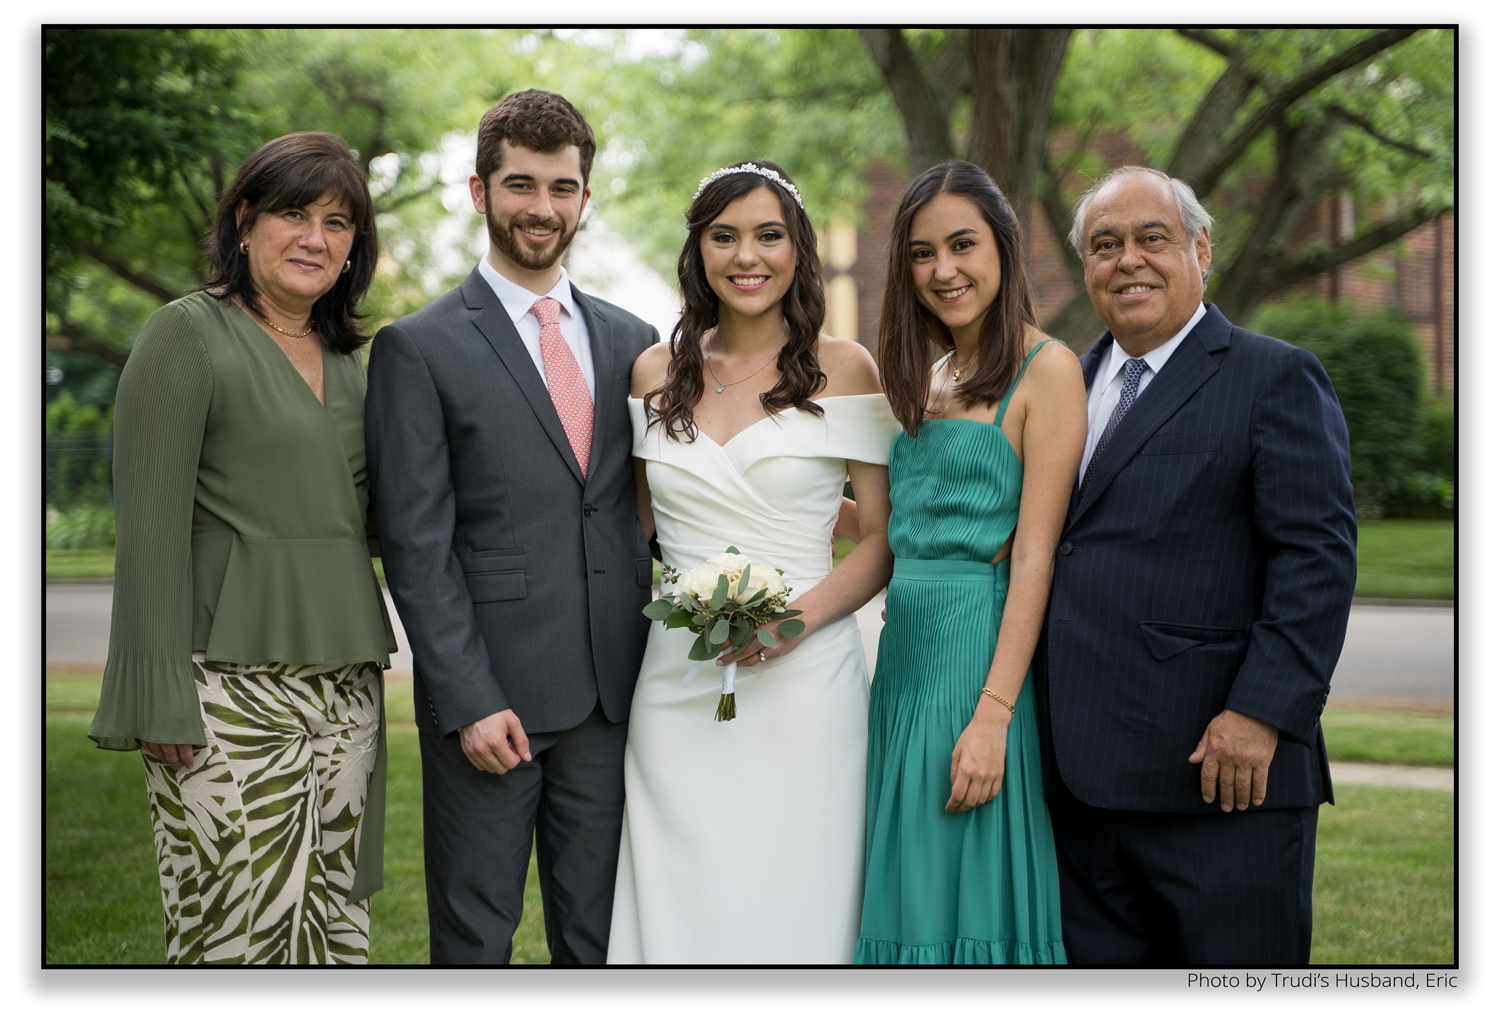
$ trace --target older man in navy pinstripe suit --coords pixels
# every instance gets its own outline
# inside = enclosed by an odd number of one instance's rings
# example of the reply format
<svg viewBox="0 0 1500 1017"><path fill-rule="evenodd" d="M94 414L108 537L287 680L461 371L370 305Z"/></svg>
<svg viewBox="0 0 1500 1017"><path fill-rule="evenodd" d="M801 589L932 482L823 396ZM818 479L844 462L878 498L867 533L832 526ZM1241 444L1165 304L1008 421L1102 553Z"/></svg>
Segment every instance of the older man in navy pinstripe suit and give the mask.
<svg viewBox="0 0 1500 1017"><path fill-rule="evenodd" d="M1318 807L1333 794L1319 719L1343 642L1355 579L1355 527L1347 429L1328 377L1314 355L1237 327L1202 299L1211 256L1209 217L1186 184L1151 170L1129 167L1113 172L1078 202L1071 241L1083 260L1090 299L1109 329L1081 359L1088 392L1089 430L1079 480L1059 546L1053 591L1035 670L1046 716L1052 812L1059 858L1065 942L1070 962L1109 965L1306 964L1311 941L1311 888Z"/></svg>

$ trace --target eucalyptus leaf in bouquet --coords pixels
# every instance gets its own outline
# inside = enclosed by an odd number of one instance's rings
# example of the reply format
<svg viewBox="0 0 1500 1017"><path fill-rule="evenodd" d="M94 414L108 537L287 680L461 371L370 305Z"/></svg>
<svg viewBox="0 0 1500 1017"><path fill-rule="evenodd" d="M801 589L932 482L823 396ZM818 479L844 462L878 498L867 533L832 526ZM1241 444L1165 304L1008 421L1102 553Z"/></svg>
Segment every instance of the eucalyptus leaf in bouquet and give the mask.
<svg viewBox="0 0 1500 1017"><path fill-rule="evenodd" d="M663 581L674 585L676 591L648 604L642 611L649 619L662 622L665 628L687 628L697 635L687 657L694 662L683 682L691 683L702 661L712 660L728 649L739 655L756 639L766 648L776 645L775 639L761 627L773 623L778 636L791 639L805 630L805 623L795 617L803 612L785 608L792 588L784 582L782 570L753 561L732 546L685 573L664 565L662 572ZM714 718L719 721L732 720L736 715L734 691L736 664L732 662L723 667L720 702Z"/></svg>

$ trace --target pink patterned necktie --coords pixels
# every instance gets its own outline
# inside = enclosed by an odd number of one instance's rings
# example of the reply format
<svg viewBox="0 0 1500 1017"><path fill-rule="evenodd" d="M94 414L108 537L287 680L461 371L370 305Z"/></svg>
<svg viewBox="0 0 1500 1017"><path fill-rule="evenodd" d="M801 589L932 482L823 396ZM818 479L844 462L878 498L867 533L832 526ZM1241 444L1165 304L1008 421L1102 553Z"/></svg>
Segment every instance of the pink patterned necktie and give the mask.
<svg viewBox="0 0 1500 1017"><path fill-rule="evenodd" d="M560 304L555 298L543 297L534 302L530 310L540 324L540 345L545 375L550 395L582 473L587 476L593 425L594 405L586 383L572 351L564 339L559 326Z"/></svg>

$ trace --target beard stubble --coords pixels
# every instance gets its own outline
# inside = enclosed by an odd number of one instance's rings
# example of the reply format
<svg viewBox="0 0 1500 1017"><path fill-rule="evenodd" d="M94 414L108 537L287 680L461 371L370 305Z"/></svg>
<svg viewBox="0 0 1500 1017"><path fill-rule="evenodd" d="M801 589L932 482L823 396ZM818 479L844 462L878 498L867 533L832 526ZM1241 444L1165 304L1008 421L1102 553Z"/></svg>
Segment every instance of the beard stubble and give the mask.
<svg viewBox="0 0 1500 1017"><path fill-rule="evenodd" d="M571 231L564 231L564 222L559 218L545 220L532 217L524 217L501 221L495 213L486 193L486 222L491 241L508 259L525 269L532 271L546 270L560 260L576 235L580 224L576 224ZM558 237L554 245L540 250L528 247L514 237L511 229L526 226L558 229Z"/></svg>

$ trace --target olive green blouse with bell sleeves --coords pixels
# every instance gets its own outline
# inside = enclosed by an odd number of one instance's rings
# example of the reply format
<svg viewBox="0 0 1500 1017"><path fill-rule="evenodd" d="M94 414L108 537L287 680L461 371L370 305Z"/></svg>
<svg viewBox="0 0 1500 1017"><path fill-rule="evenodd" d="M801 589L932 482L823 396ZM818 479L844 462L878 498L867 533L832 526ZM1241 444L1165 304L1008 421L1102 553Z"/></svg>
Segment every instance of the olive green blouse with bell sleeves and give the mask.
<svg viewBox="0 0 1500 1017"><path fill-rule="evenodd" d="M371 562L367 533L369 494L363 431L364 368L360 356L323 352L325 407L274 340L237 305L200 291L155 311L143 328L121 375L115 409L116 562L110 642L100 704L88 735L102 748L134 750L141 740L167 744L206 744L191 657L241 664L280 663L336 667L367 661L387 668L396 644ZM383 718L380 748L367 802L353 900L369 895L380 883L385 763Z"/></svg>

